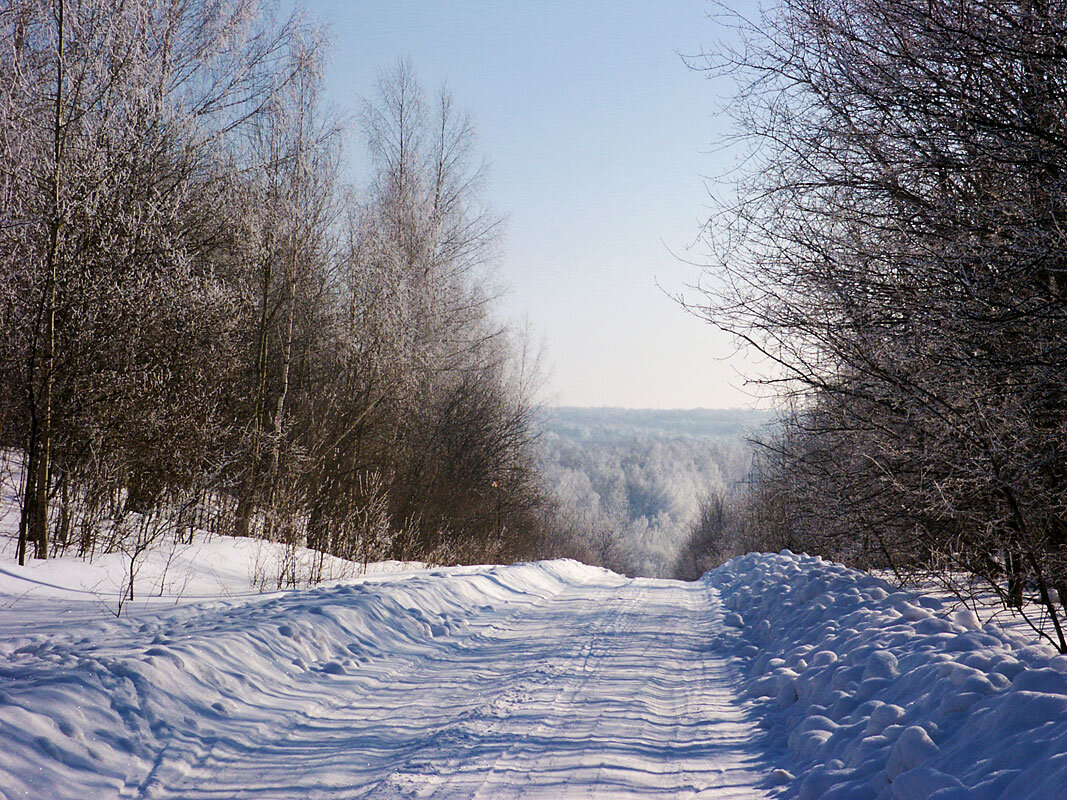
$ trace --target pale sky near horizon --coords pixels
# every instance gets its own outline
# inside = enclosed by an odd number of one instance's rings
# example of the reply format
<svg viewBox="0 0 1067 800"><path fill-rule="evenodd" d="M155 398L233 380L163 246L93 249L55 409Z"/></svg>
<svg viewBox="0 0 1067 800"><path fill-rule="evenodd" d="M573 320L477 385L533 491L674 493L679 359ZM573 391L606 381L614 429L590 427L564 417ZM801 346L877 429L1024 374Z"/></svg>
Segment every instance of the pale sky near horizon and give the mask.
<svg viewBox="0 0 1067 800"><path fill-rule="evenodd" d="M680 56L712 47L727 32L707 15L713 9L703 0L543 0L430 2L425 0L306 0L302 6L329 26L334 42L326 79L328 99L342 111L358 109L359 98L373 96L379 71L406 57L429 92L447 82L457 104L473 113L481 151L490 163L489 199L508 218L500 280L508 288L499 310L507 320L527 318L547 349L548 381L544 393L550 404L646 408L751 407L755 399L738 372L751 369L728 339L705 322L693 318L666 296L698 281L699 269L678 258L701 261L701 249L690 250L709 211L705 177L720 174L728 166L712 146L729 124L718 112L731 87L687 68ZM359 138L353 135L349 155L359 161Z"/></svg>

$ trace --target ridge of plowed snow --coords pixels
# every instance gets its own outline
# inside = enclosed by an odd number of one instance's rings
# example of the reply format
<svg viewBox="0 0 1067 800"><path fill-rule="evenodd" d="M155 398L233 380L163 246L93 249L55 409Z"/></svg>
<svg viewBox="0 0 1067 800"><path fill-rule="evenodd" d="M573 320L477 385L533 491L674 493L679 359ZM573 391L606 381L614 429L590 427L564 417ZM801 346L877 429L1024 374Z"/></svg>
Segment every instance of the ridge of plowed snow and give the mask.
<svg viewBox="0 0 1067 800"><path fill-rule="evenodd" d="M1067 659L1044 647L1022 644L993 625L982 626L970 611L952 613L938 600L898 591L879 579L820 559L784 552L778 555L749 554L704 575L704 582L718 589L733 614L727 621L738 630L714 643L735 653L745 666L747 692L759 699L770 746L798 778L783 788L783 796L814 800L1048 800L1067 797Z"/></svg>

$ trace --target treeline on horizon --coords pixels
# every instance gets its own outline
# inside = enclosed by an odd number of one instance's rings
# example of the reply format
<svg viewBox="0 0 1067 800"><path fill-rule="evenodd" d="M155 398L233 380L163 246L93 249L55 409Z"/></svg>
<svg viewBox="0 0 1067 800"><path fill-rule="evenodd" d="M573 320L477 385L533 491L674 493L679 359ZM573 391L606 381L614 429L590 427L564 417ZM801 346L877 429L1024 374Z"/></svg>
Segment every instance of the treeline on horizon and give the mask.
<svg viewBox="0 0 1067 800"><path fill-rule="evenodd" d="M785 412L773 435L764 436L747 496L709 502L691 547L702 567L743 551L786 547L895 573L903 580L937 580L966 599L988 590L1019 611L1062 653L1067 650L1067 261L1067 6L1062 0L837 0L817 3L783 0L757 21L738 20L745 49L713 55L699 66L736 78L739 88L733 107L755 160L735 199L722 198L715 284L699 308L711 322L733 333L779 367L770 379L787 400Z"/></svg>
<svg viewBox="0 0 1067 800"><path fill-rule="evenodd" d="M540 516L544 504L530 445L534 370L520 337L494 320L491 274L498 252L500 219L483 201L484 176L471 121L446 92L428 96L404 63L383 75L377 98L365 104L359 122L373 166L373 177L358 190L343 184L342 127L321 102L325 34L299 15L279 19L254 0L127 1L9 0L0 19L0 441L20 473L19 558L120 549L134 554L162 536L187 537L194 529L279 540L358 560L390 557L450 563L547 553Z"/></svg>
<svg viewBox="0 0 1067 800"><path fill-rule="evenodd" d="M708 498L735 493L750 471L752 450L745 438L768 420L768 412L718 409L668 410L567 407L543 409L538 415L545 429L538 443L541 473L553 505L557 532L564 532L572 554L583 561L631 576L696 578L691 572L694 559L686 544Z"/></svg>

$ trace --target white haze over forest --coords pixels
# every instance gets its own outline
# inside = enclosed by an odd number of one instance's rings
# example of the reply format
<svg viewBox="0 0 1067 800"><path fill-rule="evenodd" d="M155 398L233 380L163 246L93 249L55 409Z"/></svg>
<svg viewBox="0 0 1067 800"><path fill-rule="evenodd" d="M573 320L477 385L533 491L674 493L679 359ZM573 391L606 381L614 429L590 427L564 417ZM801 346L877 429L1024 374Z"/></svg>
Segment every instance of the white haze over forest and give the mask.
<svg viewBox="0 0 1067 800"><path fill-rule="evenodd" d="M543 410L541 448L544 472L564 518L574 527L571 534L583 540L590 560L623 574L671 577L679 551L696 519L701 499L707 495L732 491L748 474L752 452L745 436L771 419L770 412L732 409L659 410L561 407Z"/></svg>

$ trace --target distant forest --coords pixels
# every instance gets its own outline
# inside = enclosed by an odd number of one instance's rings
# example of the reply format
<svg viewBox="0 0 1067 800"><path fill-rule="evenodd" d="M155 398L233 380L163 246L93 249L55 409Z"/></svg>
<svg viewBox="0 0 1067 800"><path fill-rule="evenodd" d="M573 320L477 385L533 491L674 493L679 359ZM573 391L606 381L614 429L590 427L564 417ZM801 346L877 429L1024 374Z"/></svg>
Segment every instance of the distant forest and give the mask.
<svg viewBox="0 0 1067 800"><path fill-rule="evenodd" d="M691 576L700 557L693 536L703 508L719 499L740 494L751 465L752 453L746 437L754 434L772 418L770 412L735 410L640 410L609 408L555 408L542 411L539 417L545 432L539 442L548 494L555 505L555 516L577 558L624 574L662 577Z"/></svg>

